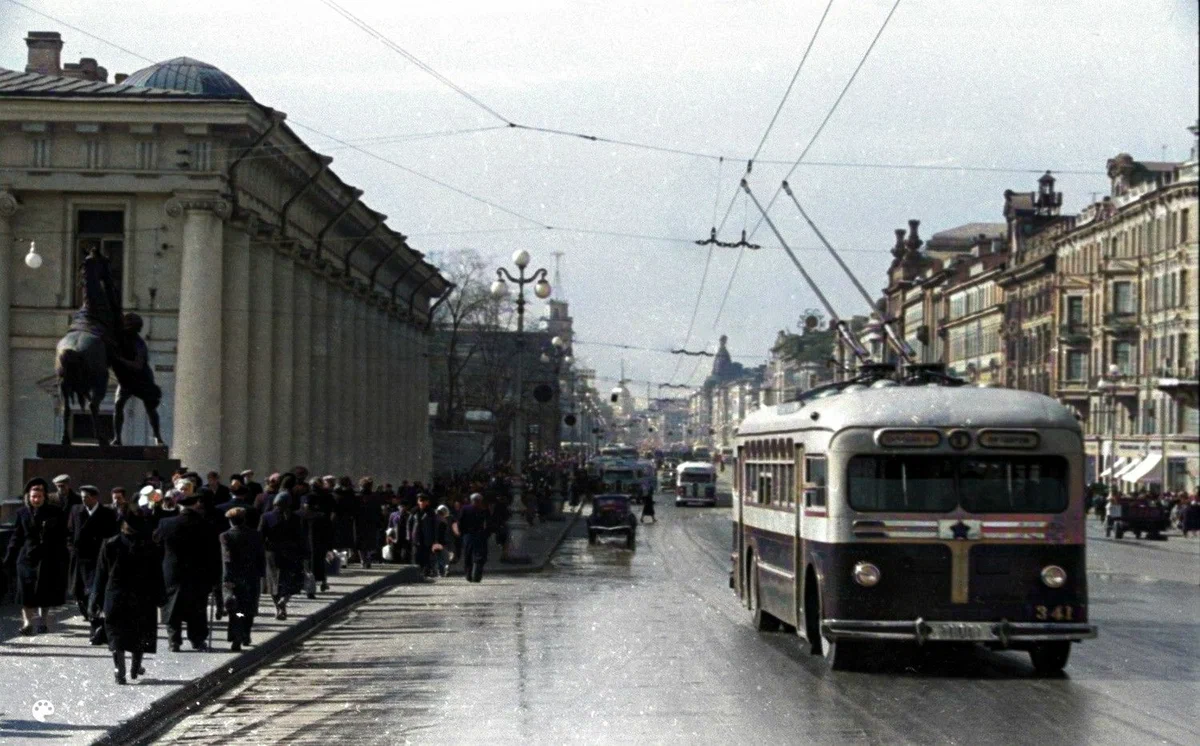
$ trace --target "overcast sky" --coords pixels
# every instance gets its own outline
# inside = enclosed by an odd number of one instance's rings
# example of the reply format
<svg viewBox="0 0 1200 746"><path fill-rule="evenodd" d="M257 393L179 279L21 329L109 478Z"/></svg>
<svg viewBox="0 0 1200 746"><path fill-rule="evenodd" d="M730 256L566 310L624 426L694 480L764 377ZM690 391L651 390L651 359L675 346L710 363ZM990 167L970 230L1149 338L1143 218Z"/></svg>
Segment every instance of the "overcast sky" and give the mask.
<svg viewBox="0 0 1200 746"><path fill-rule="evenodd" d="M828 0L585 1L567 0L392 2L341 0L343 6L510 121L727 156L726 162L507 128L427 139L362 142L362 147L545 224L682 239L703 239L722 218ZM943 0L902 0L878 45L805 160L829 163L996 167L1015 172L944 171L818 165L799 167L790 181L814 220L870 290L883 287L893 229L916 217L925 236L966 222L1000 221L1004 189L1031 190L1043 169L1088 172L1058 176L1066 208L1075 210L1106 189L1105 160L1123 151L1148 160L1185 158L1192 141L1185 128L1197 121L1197 13L1195 0L947 2ZM518 247L552 270L552 251L564 251L560 295L570 301L579 340L664 348L682 345L701 282L707 248L688 243L542 229L301 129L305 123L349 141L499 125L501 121L437 81L317 0L265 0L179 5L158 0L123 0L118 4L21 0L38 10L154 60L187 55L215 64L241 82L258 101L282 111L312 146L335 157L333 169L427 255L472 247L501 263ZM768 248L745 253L719 324L713 322L739 253L714 250L689 348L714 348L721 333L729 335L731 352L748 365L764 357L774 335L818 303L764 225L752 240ZM808 60L753 170L751 186L766 202L789 167L764 160L794 161L811 138L891 8L893 0L835 0ZM27 30L61 30L65 62L93 56L113 74L146 66L139 58L0 0L0 66L23 69ZM606 376L615 376L623 356L630 379L683 382L696 364L663 354L579 344L576 355ZM828 256L806 250L799 255L842 314L862 313L864 306ZM786 199L771 212L791 246L820 246ZM739 195L720 238L736 242L746 218Z"/></svg>

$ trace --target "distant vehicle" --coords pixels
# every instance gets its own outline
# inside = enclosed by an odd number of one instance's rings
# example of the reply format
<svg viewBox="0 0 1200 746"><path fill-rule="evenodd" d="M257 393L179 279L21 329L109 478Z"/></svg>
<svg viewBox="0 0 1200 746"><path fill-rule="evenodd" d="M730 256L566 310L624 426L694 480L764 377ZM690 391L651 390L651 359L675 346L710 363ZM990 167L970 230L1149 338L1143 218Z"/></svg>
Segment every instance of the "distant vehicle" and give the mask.
<svg viewBox="0 0 1200 746"><path fill-rule="evenodd" d="M604 465L601 475L604 492L612 494L624 494L629 495L633 490L634 485L641 483L640 470L635 463L625 462Z"/></svg>
<svg viewBox="0 0 1200 746"><path fill-rule="evenodd" d="M1163 533L1170 525L1169 511L1156 498L1118 498L1116 503L1109 504L1105 517L1105 535L1122 539L1126 533L1133 533L1137 539L1142 539L1144 534L1148 540L1167 540Z"/></svg>
<svg viewBox="0 0 1200 746"><path fill-rule="evenodd" d="M681 464L676 468L675 483L676 493L675 502L676 506L691 505L699 505L716 506L716 494L717 472L710 462L686 462Z"/></svg>
<svg viewBox="0 0 1200 746"><path fill-rule="evenodd" d="M622 444L615 444L610 446L606 446L600 449L600 456L607 458L628 461L636 461L640 457L638 449L635 447Z"/></svg>
<svg viewBox="0 0 1200 746"><path fill-rule="evenodd" d="M712 452L710 448L702 446L697 446L692 449L691 460L696 461L712 461Z"/></svg>
<svg viewBox="0 0 1200 746"><path fill-rule="evenodd" d="M602 494L594 496L592 502L593 510L587 521L589 544L595 544L600 536L623 536L628 549L635 549L636 542L637 520L630 508L630 500L627 494Z"/></svg>
<svg viewBox="0 0 1200 746"><path fill-rule="evenodd" d="M733 583L759 631L790 625L834 670L853 666L864 642L977 643L991 648L1027 651L1038 674L1055 674L1066 666L1073 643L1097 636L1096 626L1089 624L1086 568L1083 441L1079 422L1071 411L1053 399L1031 392L970 386L912 367L901 383L881 372L817 389L820 393L749 414L739 426L734 487Z"/></svg>

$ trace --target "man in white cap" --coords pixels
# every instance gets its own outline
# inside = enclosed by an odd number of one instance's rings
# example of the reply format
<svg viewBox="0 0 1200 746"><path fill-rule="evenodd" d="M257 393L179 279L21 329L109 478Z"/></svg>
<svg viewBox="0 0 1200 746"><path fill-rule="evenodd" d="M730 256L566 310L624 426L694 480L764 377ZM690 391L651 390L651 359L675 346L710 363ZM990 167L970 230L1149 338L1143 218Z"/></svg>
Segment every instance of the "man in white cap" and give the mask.
<svg viewBox="0 0 1200 746"><path fill-rule="evenodd" d="M64 512L68 512L73 507L83 502L82 497L71 488L71 477L65 473L57 476L52 480L55 488L47 497L47 501L51 504L58 505Z"/></svg>

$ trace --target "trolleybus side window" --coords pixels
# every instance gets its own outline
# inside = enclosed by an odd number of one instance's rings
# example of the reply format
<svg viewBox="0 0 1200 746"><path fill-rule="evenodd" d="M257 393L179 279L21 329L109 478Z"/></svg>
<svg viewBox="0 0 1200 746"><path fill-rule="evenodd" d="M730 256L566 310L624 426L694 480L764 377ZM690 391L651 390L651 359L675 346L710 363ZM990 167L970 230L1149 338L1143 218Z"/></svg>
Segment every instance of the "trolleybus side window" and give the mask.
<svg viewBox="0 0 1200 746"><path fill-rule="evenodd" d="M805 458L805 484L804 488L805 502L805 507L824 507L826 502L827 466L825 456L810 456Z"/></svg>
<svg viewBox="0 0 1200 746"><path fill-rule="evenodd" d="M1043 456L1010 457L974 457L961 459L959 469L960 493L964 510L975 513L1062 512L1067 506L1067 463L1063 458Z"/></svg>

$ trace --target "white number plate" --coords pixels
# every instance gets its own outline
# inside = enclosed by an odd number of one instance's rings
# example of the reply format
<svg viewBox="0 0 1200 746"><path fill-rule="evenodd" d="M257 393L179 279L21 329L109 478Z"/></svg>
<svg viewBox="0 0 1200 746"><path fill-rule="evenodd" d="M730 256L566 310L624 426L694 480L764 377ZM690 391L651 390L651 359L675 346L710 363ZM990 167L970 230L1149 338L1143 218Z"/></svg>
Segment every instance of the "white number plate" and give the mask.
<svg viewBox="0 0 1200 746"><path fill-rule="evenodd" d="M994 633L990 624L986 624L959 622L927 622L929 633L928 639L938 641L989 641L998 639Z"/></svg>

